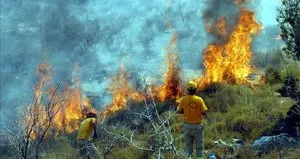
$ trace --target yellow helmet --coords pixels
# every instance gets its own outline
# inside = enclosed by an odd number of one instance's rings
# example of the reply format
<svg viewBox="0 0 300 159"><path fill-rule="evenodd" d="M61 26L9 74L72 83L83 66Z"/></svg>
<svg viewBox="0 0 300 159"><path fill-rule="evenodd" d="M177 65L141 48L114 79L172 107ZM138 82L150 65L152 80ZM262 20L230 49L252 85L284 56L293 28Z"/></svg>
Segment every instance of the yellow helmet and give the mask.
<svg viewBox="0 0 300 159"><path fill-rule="evenodd" d="M188 89L196 89L197 87L197 83L196 83L193 81L189 81L188 84Z"/></svg>

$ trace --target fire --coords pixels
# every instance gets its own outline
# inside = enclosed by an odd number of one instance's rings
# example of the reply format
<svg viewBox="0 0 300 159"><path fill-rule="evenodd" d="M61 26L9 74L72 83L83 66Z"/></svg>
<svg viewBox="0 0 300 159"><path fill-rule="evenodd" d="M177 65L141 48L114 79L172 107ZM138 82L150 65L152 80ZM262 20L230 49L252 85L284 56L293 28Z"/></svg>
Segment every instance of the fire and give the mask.
<svg viewBox="0 0 300 159"><path fill-rule="evenodd" d="M40 80L35 87L34 92L34 101L28 108L26 116L22 119L21 120L25 121L27 125L32 125L32 126L28 131L27 129L29 136L30 134L31 139L35 139L40 134L39 130L47 128L44 121L46 121L46 111L45 107L42 102L42 96L44 93L44 89L45 85L51 78L51 71L50 67L47 63L43 63L41 64L40 64L36 72L37 76L39 76Z"/></svg>
<svg viewBox="0 0 300 159"><path fill-rule="evenodd" d="M74 84L74 89L69 86L65 87L64 91L63 91L62 95L65 99L65 102L60 109L62 109L57 113L59 113L55 118L55 124L58 131L61 132L71 133L79 128L79 124L78 123L85 115L88 111L92 111L95 112L88 98L82 92L80 84L80 67L77 65L75 65L74 68L72 80Z"/></svg>
<svg viewBox="0 0 300 159"><path fill-rule="evenodd" d="M255 69L250 65L250 61L252 56L251 49L252 35L257 33L261 30L261 26L255 21L254 13L250 11L245 9L241 9L238 21L233 31L226 41L225 43L211 43L206 49L204 55L204 64L206 69L202 78L197 81L200 88L204 88L208 85L212 83L221 83L221 82L233 84L242 84L249 83L249 80L247 78ZM221 18L220 20L216 22L217 34L221 36L224 32L226 25L225 18Z"/></svg>
<svg viewBox="0 0 300 159"><path fill-rule="evenodd" d="M89 100L86 96L84 96L80 88L78 87L73 88L73 89L68 86L67 86L62 94L62 95L65 99L65 100L64 104L60 106L58 113L55 117L54 120L54 124L58 133L69 133L73 132L79 128L79 121L84 118L85 114L89 111L91 111L95 112Z"/></svg>
<svg viewBox="0 0 300 159"><path fill-rule="evenodd" d="M110 93L111 91L112 97L112 102L106 108L105 113L104 111L104 116L106 116L110 114L123 108L126 108L126 106L129 100L137 101L141 101L144 99L144 95L142 93L135 90L131 87L129 82L128 81L128 75L123 64L122 66L121 64L119 72L116 75L112 80L111 85L109 88Z"/></svg>
<svg viewBox="0 0 300 159"><path fill-rule="evenodd" d="M168 69L165 75L164 83L159 87L153 86L154 97L158 98L160 101L164 101L167 99L177 99L180 94L180 77L178 64L178 53L176 49L177 37L175 33L171 38L170 42L167 49L167 64ZM136 90L129 85L127 74L124 65L121 65L119 71L113 79L113 81L109 89L112 95L112 103L107 106L104 112L104 117L112 113L121 109L125 108L129 100L136 101L141 101L146 98L146 99L150 98L148 96Z"/></svg>
<svg viewBox="0 0 300 159"><path fill-rule="evenodd" d="M57 135L61 133L69 133L73 132L78 129L79 122L84 116L88 111L95 111L92 106L88 99L82 92L80 88L79 76L74 76L74 81L75 85L74 89L68 86L60 93L57 87L51 86L46 92L45 87L49 82L51 78L51 70L49 64L43 63L38 66L37 73L40 79L34 90L34 103L28 107L29 110L27 115L24 120L29 125L34 125L31 135L31 138L34 139L38 136L43 129L47 129L47 127L53 129L55 134ZM47 96L49 103L43 101L43 96ZM48 122L51 115L51 122ZM75 72L79 69L75 68Z"/></svg>
<svg viewBox="0 0 300 159"><path fill-rule="evenodd" d="M160 101L164 101L167 99L177 99L179 96L181 92L180 86L181 82L180 75L180 70L178 64L178 52L176 48L177 40L177 35L175 34L174 33L170 40L169 44L167 48L166 60L167 64L167 71L165 75L164 76L164 82L161 86L156 88L155 91L155 95Z"/></svg>
<svg viewBox="0 0 300 159"><path fill-rule="evenodd" d="M199 87L204 88L212 83L219 83L242 84L250 82L247 78L254 70L250 63L252 54L251 49L252 35L258 33L262 27L256 21L253 12L245 9L241 9L237 23L233 29L229 34L226 19L227 18L223 17L214 22L214 26L207 24L206 26L209 32L216 35L224 42L220 43L215 42L210 44L205 50L204 57L204 61L205 69L203 77L197 80ZM80 80L79 76L80 68L76 64L74 71L72 80L74 84L74 87L66 86L63 92L56 92L55 86L48 89L48 98L53 99L52 103L55 103L54 110L57 110L57 114L54 118L53 126L57 134L62 133L68 133L73 132L78 129L79 122L84 116L87 111L95 111L88 99L82 92L80 85ZM166 57L167 71L164 75L164 80L162 85L158 86L153 86L154 97L161 101L168 99L178 99L182 92L180 74L180 69L178 65L177 34L173 34L168 45ZM112 95L112 102L106 108L104 112L104 117L118 110L125 108L129 101L141 101L148 97L131 87L125 67L122 64L119 71L113 79L108 89ZM47 113L45 107L42 103L42 95L45 94L44 88L51 78L51 70L49 64L41 64L37 70L40 80L36 87L34 96L37 104L30 110L37 112L40 120L45 120ZM241 3L243 0L237 0L236 3Z"/></svg>

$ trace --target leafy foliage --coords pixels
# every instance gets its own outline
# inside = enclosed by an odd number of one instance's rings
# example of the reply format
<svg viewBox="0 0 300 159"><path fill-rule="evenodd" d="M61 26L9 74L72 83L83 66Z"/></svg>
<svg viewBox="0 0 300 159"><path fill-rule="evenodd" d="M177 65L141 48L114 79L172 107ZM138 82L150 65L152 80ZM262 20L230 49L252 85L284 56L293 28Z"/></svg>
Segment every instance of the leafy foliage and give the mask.
<svg viewBox="0 0 300 159"><path fill-rule="evenodd" d="M243 86L220 85L215 93L211 94L201 94L210 111L207 116L207 120L205 132L206 136L205 143L206 141L206 146L213 146L213 141L220 139L242 138L244 140L251 141L258 137L263 133L271 130L272 126L276 124L278 120L283 118L288 110L293 105L293 101L289 99L279 97L277 93L278 85L265 85L255 89L253 89Z"/></svg>
<svg viewBox="0 0 300 159"><path fill-rule="evenodd" d="M283 50L287 55L295 59L300 61L300 10L300 1L298 0L282 0L282 7L278 9L278 13L277 20L279 24L279 26L281 30L281 37L284 42L285 42L286 46Z"/></svg>
<svg viewBox="0 0 300 159"><path fill-rule="evenodd" d="M283 95L282 96L294 98L296 98L297 92L299 90L299 86L297 82L298 82L296 77L292 75L289 76L288 75L284 82L284 84L282 88L279 92Z"/></svg>
<svg viewBox="0 0 300 159"><path fill-rule="evenodd" d="M254 52L253 54L252 63L255 67L262 68L267 68L272 67L279 68L283 66L283 60L282 51L279 49L271 49L264 52Z"/></svg>
<svg viewBox="0 0 300 159"><path fill-rule="evenodd" d="M271 67L272 68L268 68L265 72L265 74L266 82L267 82L271 84L280 83L281 81L280 76L280 72L278 70Z"/></svg>

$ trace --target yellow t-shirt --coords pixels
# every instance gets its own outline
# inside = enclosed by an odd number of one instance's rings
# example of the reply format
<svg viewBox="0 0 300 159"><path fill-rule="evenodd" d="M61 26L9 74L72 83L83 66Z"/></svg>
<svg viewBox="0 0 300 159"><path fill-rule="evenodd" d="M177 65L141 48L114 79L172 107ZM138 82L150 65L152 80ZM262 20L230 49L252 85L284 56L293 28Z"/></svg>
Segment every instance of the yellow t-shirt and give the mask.
<svg viewBox="0 0 300 159"><path fill-rule="evenodd" d="M204 113L207 109L207 108L204 102L201 97L199 97L195 95L188 95L181 98L180 101L178 108L179 110L183 110L184 114L184 122L189 123L201 123L203 117L202 113Z"/></svg>
<svg viewBox="0 0 300 159"><path fill-rule="evenodd" d="M90 140L92 139L93 131L93 124L96 124L96 118L88 118L83 121L82 122L78 131L78 133L76 139L79 140Z"/></svg>

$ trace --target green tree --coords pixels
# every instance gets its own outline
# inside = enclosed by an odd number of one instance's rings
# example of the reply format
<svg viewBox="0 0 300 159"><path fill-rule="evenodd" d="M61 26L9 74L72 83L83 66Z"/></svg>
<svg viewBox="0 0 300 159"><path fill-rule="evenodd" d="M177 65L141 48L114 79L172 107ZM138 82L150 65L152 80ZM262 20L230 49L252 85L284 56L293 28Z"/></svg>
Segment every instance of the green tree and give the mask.
<svg viewBox="0 0 300 159"><path fill-rule="evenodd" d="M283 50L288 56L293 58L296 60L300 61L300 0L282 0L282 5L278 10L278 14L276 19L278 23L281 30L281 34L280 35L282 39L285 43L286 45L283 49Z"/></svg>

